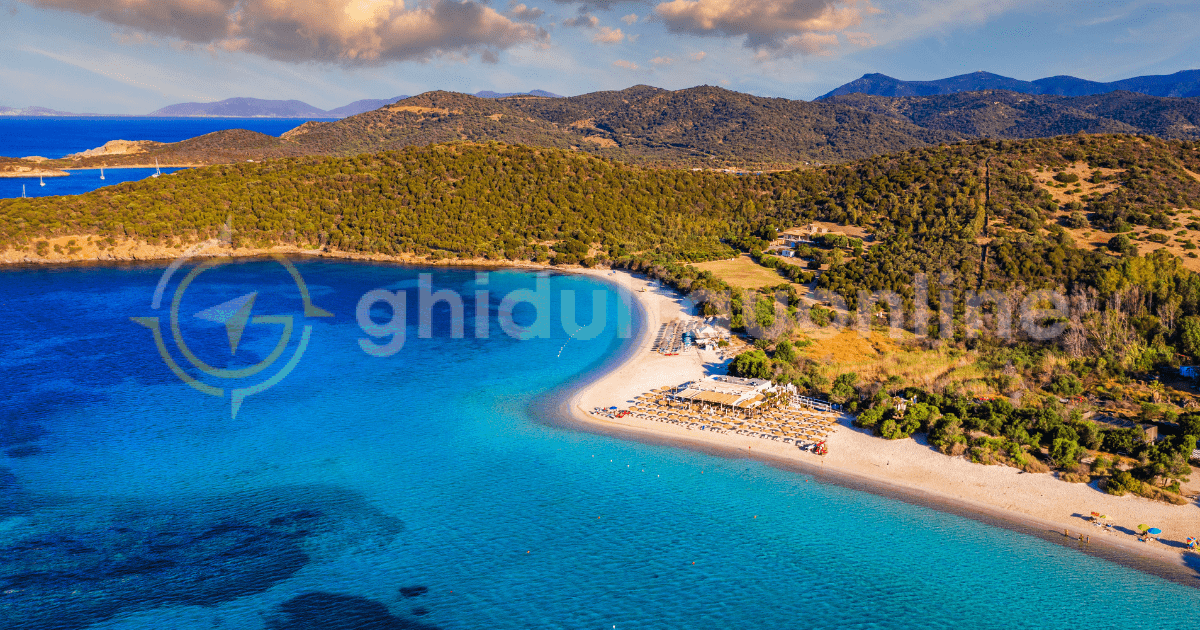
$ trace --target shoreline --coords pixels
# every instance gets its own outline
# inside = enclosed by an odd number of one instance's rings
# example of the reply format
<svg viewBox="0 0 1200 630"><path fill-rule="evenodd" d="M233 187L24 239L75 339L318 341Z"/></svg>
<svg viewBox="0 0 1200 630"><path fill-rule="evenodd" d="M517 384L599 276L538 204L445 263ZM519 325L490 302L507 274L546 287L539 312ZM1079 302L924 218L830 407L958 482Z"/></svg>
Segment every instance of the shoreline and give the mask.
<svg viewBox="0 0 1200 630"><path fill-rule="evenodd" d="M499 267L586 275L630 293L635 335L601 365L574 378L538 399L535 417L564 427L650 444L687 449L725 458L754 459L778 468L812 475L826 482L903 501L1037 537L1193 588L1200 588L1200 554L1183 553L1163 543L1141 543L1128 533L1105 532L1080 518L1093 509L1110 515L1116 530L1130 531L1139 522L1163 528L1165 540L1181 539L1200 529L1200 508L1194 505L1174 506L1134 496L1114 497L1087 485L1066 483L1047 473L1033 474L1002 466L986 466L947 456L914 439L887 441L851 427L849 416L842 416L836 431L828 437L829 454L823 457L783 444L745 436L708 434L675 426L627 418L613 419L594 417L585 409L625 404L634 397L661 386L672 386L713 373L725 373L725 365L713 350L670 357L648 351L661 324L683 315L683 296L654 282L625 271L479 259L426 260L422 258L279 247L234 250L210 242L190 256L248 259L280 254L420 266ZM156 248L134 257L98 259L74 255L36 261L11 260L7 252L0 252L0 267L31 268L53 265L159 262L180 257L186 252L172 248ZM1062 536L1065 528L1073 538L1083 534L1093 538L1087 545Z"/></svg>
<svg viewBox="0 0 1200 630"><path fill-rule="evenodd" d="M1200 556L1168 545L1200 530L1200 506L1176 506L1132 496L1116 497L1102 492L1090 484L1070 484L1048 473L1034 474L1003 466L987 466L948 456L915 439L887 441L850 426L850 417L843 415L835 432L828 437L829 455L819 456L788 445L745 436L691 431L675 425L640 420L630 417L612 419L594 416L587 411L596 407L625 406L635 396L661 386L672 386L713 373L724 373L724 366L711 351L670 357L648 352L659 325L683 314L679 296L671 289L637 290L654 284L621 270L619 282L606 273L575 269L570 271L591 275L631 291L636 312L636 333L610 361L556 389L540 405L538 415L570 428L651 444L698 451L725 458L754 459L781 469L812 475L826 482L911 503L1033 536L1146 573L1194 588L1200 588ZM1164 529L1163 542L1141 543L1130 533L1141 522ZM1108 514L1114 527L1107 532L1083 519L1092 509ZM1077 540L1081 534L1090 538L1086 544Z"/></svg>
<svg viewBox="0 0 1200 630"><path fill-rule="evenodd" d="M56 170L32 171L0 171L0 178L11 179L32 179L46 177L65 177L71 174L64 171L67 169L54 169Z"/></svg>
<svg viewBox="0 0 1200 630"><path fill-rule="evenodd" d="M287 245L280 245L264 248L252 247L232 248L214 239L184 248L174 246L152 245L143 241L122 239L102 250L98 246L104 241L96 235L69 235L41 239L48 243L48 254L42 257L34 252L10 249L0 250L0 268L8 266L26 266L30 267L108 264L113 263L166 261L186 257L204 258L227 257L243 259L284 255L437 267L442 266L505 267L528 269L566 269L566 267L528 261L448 258L434 261L417 255L404 255L370 254ZM55 245L68 252L49 252ZM69 253L70 247L78 247L79 251Z"/></svg>

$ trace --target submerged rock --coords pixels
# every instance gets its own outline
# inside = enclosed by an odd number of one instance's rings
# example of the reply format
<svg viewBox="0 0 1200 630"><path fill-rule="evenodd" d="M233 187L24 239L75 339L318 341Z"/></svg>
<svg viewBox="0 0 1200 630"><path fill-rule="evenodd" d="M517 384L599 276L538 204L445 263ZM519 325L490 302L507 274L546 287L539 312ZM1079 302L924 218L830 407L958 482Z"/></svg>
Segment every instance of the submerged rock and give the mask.
<svg viewBox="0 0 1200 630"><path fill-rule="evenodd" d="M312 592L302 594L280 605L278 617L268 625L273 630L434 630L434 626L395 616L380 602L357 596L319 592Z"/></svg>
<svg viewBox="0 0 1200 630"><path fill-rule="evenodd" d="M355 495L324 489L293 489L195 500L187 504L125 507L57 508L54 512L29 515L0 542L0 627L7 629L79 628L98 623L119 614L165 606L186 605L212 606L267 590L290 578L311 561L305 539L321 534L321 549L344 538L390 537L402 530L402 525L375 512ZM10 496L18 496L15 477L0 468L0 517Z"/></svg>

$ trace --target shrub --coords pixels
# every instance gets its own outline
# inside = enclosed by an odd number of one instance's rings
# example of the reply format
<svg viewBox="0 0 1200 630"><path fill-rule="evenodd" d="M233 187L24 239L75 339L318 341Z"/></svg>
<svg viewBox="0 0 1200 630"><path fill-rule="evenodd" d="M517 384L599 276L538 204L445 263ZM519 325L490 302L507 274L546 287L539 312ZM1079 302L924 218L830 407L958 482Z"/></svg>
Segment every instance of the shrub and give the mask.
<svg viewBox="0 0 1200 630"><path fill-rule="evenodd" d="M1117 496L1123 496L1127 493L1131 492L1137 494L1142 492L1142 482L1136 479L1127 471L1120 471L1111 477L1105 485L1105 491L1109 494Z"/></svg>
<svg viewBox="0 0 1200 630"><path fill-rule="evenodd" d="M858 415L853 422L855 426L874 429L883 417L888 408L883 405L876 405Z"/></svg>
<svg viewBox="0 0 1200 630"><path fill-rule="evenodd" d="M834 311L818 306L813 306L810 311L810 317L814 324L820 327L827 327L832 321Z"/></svg>
<svg viewBox="0 0 1200 630"><path fill-rule="evenodd" d="M793 346L787 339L777 342L774 354L774 360L790 364L795 362L797 357Z"/></svg>
<svg viewBox="0 0 1200 630"><path fill-rule="evenodd" d="M854 387L858 377L856 373L850 372L838 376L835 380L830 392L830 400L836 403L844 403L856 395L856 391Z"/></svg>
<svg viewBox="0 0 1200 630"><path fill-rule="evenodd" d="M1048 390L1063 397L1068 397L1076 396L1082 393L1083 389L1083 384L1077 377L1072 374L1065 374L1055 377Z"/></svg>
<svg viewBox="0 0 1200 630"><path fill-rule="evenodd" d="M1109 249L1119 254L1131 254L1137 251L1136 246L1128 236L1124 234L1119 234L1110 239L1107 244Z"/></svg>
<svg viewBox="0 0 1200 630"><path fill-rule="evenodd" d="M1080 179L1078 175L1073 173L1059 172L1053 178L1060 183L1069 184L1077 183Z"/></svg>
<svg viewBox="0 0 1200 630"><path fill-rule="evenodd" d="M729 375L749 378L770 378L772 372L770 360L761 349L755 349L738 355L730 365L729 370Z"/></svg>

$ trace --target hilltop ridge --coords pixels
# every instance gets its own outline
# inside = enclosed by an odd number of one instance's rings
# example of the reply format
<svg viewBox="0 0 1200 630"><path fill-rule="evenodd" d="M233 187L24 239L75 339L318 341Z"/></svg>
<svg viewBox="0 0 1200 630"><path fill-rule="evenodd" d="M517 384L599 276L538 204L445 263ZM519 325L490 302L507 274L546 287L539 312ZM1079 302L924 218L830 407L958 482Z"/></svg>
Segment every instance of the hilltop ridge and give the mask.
<svg viewBox="0 0 1200 630"><path fill-rule="evenodd" d="M931 81L905 81L878 73L866 74L817 98L822 100L837 96L856 94L895 97L929 96L988 90L1004 90L1034 95L1089 96L1118 91L1124 91L1162 97L1200 97L1200 70L1185 70L1168 75L1141 76L1106 83L1086 80L1066 75L1061 75L1030 81L1019 80L984 71L975 72Z"/></svg>

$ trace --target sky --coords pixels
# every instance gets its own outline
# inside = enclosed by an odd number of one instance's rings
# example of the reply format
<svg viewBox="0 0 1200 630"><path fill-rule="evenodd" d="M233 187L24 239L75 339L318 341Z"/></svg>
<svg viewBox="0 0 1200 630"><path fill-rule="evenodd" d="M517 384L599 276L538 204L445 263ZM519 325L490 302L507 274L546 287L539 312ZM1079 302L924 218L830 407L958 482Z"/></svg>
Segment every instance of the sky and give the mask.
<svg viewBox="0 0 1200 630"><path fill-rule="evenodd" d="M984 70L1024 80L1067 74L1099 82L1200 68L1200 1L1011 0L473 0L0 0L0 106L42 106L65 111L141 115L172 103L214 101L236 96L300 100L326 110L360 99L414 95L428 90L522 92L539 88L566 96L643 84L669 89L714 85L751 94L809 100L864 74L877 72L905 80L929 80Z"/></svg>

